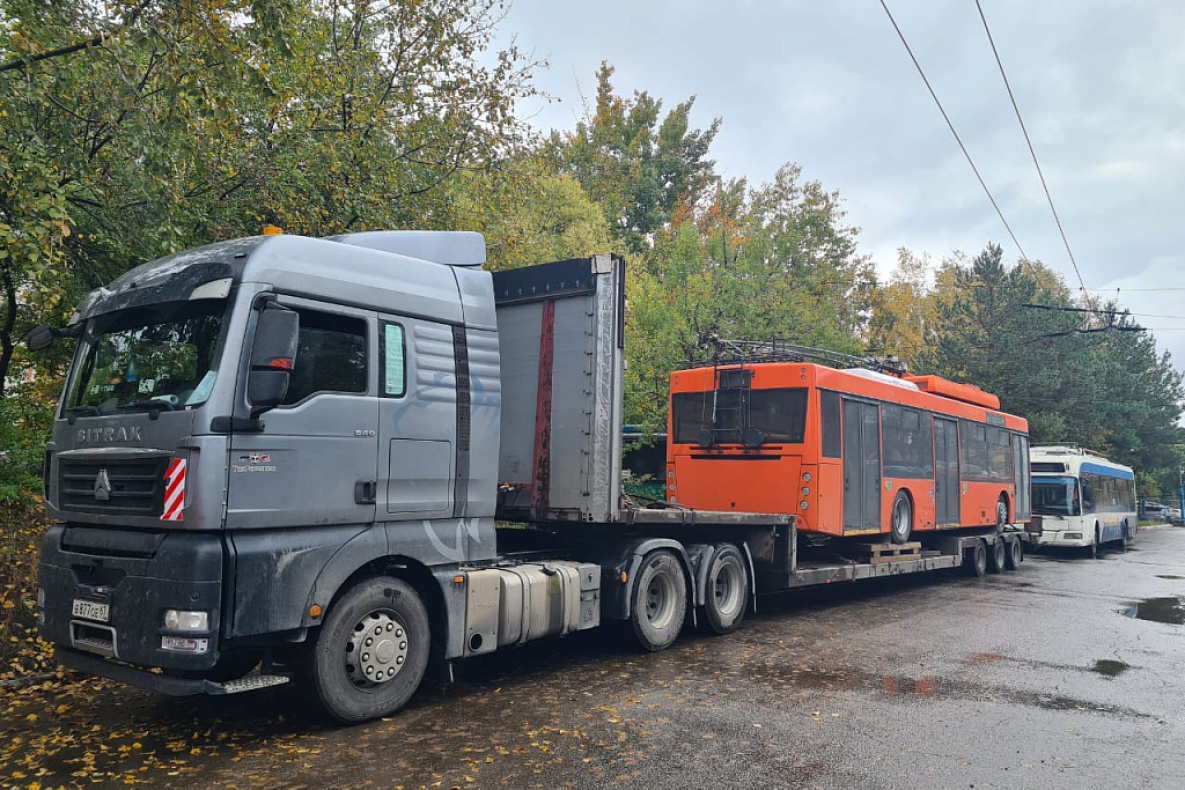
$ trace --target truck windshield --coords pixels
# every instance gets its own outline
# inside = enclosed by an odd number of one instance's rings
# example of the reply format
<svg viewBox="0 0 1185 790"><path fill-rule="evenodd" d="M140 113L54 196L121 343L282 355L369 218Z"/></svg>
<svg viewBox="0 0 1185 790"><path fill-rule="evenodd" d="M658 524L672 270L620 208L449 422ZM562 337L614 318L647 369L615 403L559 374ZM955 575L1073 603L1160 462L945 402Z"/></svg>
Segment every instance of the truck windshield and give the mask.
<svg viewBox="0 0 1185 790"><path fill-rule="evenodd" d="M192 407L205 402L213 388L221 347L223 319L227 304L223 299L165 303L148 308L140 307L96 319L87 329L73 367L67 392L66 413L76 415L107 415L139 410L171 410Z"/></svg>
<svg viewBox="0 0 1185 790"><path fill-rule="evenodd" d="M1032 481L1033 514L1067 516L1079 515L1076 492L1077 482L1073 477L1060 477L1054 478L1033 476Z"/></svg>

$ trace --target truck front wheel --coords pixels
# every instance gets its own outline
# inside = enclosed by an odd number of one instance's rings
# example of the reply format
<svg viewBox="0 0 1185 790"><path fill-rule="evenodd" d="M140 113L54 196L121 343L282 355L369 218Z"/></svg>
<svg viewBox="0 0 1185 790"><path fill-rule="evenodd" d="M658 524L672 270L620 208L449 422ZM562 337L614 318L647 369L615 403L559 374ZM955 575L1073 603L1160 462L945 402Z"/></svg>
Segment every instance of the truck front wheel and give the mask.
<svg viewBox="0 0 1185 790"><path fill-rule="evenodd" d="M667 550L658 550L646 557L636 578L632 594L630 621L634 635L640 647L648 651L658 651L669 647L676 639L683 625L687 606L687 588L682 566L675 554Z"/></svg>
<svg viewBox="0 0 1185 790"><path fill-rule="evenodd" d="M414 589L404 581L390 577L377 577L360 582L344 594L330 609L312 647L311 678L318 700L329 716L342 723L352 724L388 715L403 706L418 687L425 673L430 651L430 629L427 611Z"/></svg>

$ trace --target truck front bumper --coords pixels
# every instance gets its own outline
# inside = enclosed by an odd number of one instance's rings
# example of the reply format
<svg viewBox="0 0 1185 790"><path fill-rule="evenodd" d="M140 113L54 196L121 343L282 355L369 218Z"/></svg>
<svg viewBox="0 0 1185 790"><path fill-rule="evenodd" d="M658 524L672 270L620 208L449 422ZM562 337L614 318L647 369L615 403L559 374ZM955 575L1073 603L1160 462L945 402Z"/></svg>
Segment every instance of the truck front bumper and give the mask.
<svg viewBox="0 0 1185 790"><path fill-rule="evenodd" d="M223 546L220 534L200 532L153 532L56 524L44 536L38 577L42 636L61 650L61 655L93 654L97 662L85 670L109 677L126 664L182 671L200 671L214 667L219 657L222 590ZM201 631L168 630L165 625L165 611L206 612L207 624ZM175 648L190 641L193 649Z"/></svg>

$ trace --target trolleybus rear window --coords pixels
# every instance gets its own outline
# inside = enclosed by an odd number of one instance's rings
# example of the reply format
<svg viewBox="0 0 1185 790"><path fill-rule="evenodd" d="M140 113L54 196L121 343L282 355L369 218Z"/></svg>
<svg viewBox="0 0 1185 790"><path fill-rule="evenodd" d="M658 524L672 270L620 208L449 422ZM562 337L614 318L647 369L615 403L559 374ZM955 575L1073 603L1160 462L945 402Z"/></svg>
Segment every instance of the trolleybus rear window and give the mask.
<svg viewBox="0 0 1185 790"><path fill-rule="evenodd" d="M705 431L711 432L712 443L742 443L746 429L760 430L764 442L785 443L802 443L806 419L807 390L803 388L787 389L742 389L711 391L695 393L675 393L672 398L673 442L680 444L699 444Z"/></svg>

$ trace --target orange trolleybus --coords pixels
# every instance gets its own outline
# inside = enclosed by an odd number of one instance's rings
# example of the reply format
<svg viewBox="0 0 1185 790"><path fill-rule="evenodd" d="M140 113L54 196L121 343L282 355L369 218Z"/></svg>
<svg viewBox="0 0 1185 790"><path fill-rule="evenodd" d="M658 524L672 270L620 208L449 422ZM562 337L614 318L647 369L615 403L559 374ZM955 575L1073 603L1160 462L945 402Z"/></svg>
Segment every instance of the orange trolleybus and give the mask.
<svg viewBox="0 0 1185 790"><path fill-rule="evenodd" d="M998 398L978 388L932 376L912 376L885 363L786 344L718 341L717 359L671 374L666 499L687 508L792 514L799 532L841 537L886 535L896 544L926 531L1001 526L1030 520L1030 480L1027 420L1000 412Z"/></svg>

